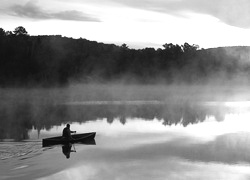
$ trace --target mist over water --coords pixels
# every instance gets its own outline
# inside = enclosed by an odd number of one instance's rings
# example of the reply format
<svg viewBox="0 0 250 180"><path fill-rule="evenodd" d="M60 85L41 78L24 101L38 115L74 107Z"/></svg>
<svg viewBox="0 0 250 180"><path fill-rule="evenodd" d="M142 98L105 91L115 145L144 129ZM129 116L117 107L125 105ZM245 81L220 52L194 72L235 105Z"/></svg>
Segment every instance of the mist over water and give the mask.
<svg viewBox="0 0 250 180"><path fill-rule="evenodd" d="M226 172L216 176L227 177L249 177L248 168L250 161L249 155L250 133L248 129L248 120L250 116L250 96L247 86L217 85L166 85L160 84L148 85L113 83L93 84L74 84L61 88L6 88L0 90L0 154L1 161L0 179L6 177L10 179L40 178L47 179L64 177L69 178L90 179L92 177L110 179L121 177L122 169L128 171L130 175L122 175L127 178L145 179L145 174L153 178L167 177L171 179L175 177L188 177L186 173L191 173L193 177L204 179L213 179L212 173L216 173L215 169ZM96 146L75 145L77 153L73 153L68 162L62 152L62 147L58 146L47 148L42 148L41 139L60 135L66 123L71 123L72 129L80 133L93 131L97 132ZM166 173L166 167L174 164ZM150 167L152 171L151 173L146 170ZM175 175L176 169L181 174ZM22 178L19 174L26 174ZM133 170L129 165L133 164ZM102 167L108 167L109 171ZM155 162L151 167L151 162ZM207 172L201 170L205 168Z"/></svg>
<svg viewBox="0 0 250 180"><path fill-rule="evenodd" d="M116 118L122 118L121 122L125 123L127 117L148 119L151 120L155 118L160 120L164 119L163 124L168 125L181 123L184 125L198 121L203 121L207 115L213 115L220 121L229 109L235 111L232 107L227 107L225 103L235 102L238 107L240 102L247 102L250 98L250 94L245 86L238 87L226 86L196 86L174 85L170 86L164 85L136 85L114 84L76 84L62 88L39 88L27 89L25 88L1 89L0 98L1 99L0 106L1 117L0 119L1 127L0 139L9 139L20 140L29 139L29 130L36 129L39 131L43 129L49 130L52 126L57 125L65 124L69 122L84 122L101 118L106 118L110 123Z"/></svg>

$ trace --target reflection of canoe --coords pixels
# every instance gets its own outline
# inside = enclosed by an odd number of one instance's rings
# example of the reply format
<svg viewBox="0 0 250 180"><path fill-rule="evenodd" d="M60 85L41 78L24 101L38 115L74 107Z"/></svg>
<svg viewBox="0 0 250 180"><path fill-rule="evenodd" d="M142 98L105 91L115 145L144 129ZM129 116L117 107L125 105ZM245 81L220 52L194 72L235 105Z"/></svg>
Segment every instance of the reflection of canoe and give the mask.
<svg viewBox="0 0 250 180"><path fill-rule="evenodd" d="M43 139L43 147L54 145L60 144L75 143L93 144L95 144L94 137L95 139L96 132L92 132L88 133L78 134L72 135L72 138L75 140L69 140L65 138L64 138L61 136L56 137L48 138Z"/></svg>

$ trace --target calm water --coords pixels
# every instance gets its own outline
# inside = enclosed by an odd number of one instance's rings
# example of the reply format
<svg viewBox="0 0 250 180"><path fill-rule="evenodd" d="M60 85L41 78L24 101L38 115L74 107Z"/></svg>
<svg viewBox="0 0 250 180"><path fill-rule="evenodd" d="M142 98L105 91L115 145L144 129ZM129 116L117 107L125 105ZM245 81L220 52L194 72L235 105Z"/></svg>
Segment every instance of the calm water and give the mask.
<svg viewBox="0 0 250 180"><path fill-rule="evenodd" d="M111 101L107 100L97 101L85 101L79 100L55 102L37 103L23 100L13 103L2 103L0 109L0 179L85 179L89 180L96 179L110 180L115 179L125 180L130 179L142 180L153 179L161 180L166 179L176 180L183 179L250 179L250 101L198 101L193 102L185 101L176 103L157 100L141 100ZM71 148L77 152L72 152L68 160L63 153L61 145L43 148L41 142L43 138L60 135L66 123L71 123L71 129L81 133L93 131L97 132L96 145L76 144Z"/></svg>

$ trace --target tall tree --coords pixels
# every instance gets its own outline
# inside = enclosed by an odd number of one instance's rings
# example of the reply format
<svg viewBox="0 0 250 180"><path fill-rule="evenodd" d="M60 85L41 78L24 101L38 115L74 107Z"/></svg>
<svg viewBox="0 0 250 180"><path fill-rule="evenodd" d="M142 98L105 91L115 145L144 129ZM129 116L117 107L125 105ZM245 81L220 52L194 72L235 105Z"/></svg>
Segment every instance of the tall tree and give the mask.
<svg viewBox="0 0 250 180"><path fill-rule="evenodd" d="M28 33L24 27L20 26L14 29L16 30L13 31L16 36L28 36Z"/></svg>
<svg viewBox="0 0 250 180"><path fill-rule="evenodd" d="M194 52L199 49L199 46L194 44L192 45L191 45L186 42L185 42L183 46L182 44L182 48L185 53L192 52Z"/></svg>
<svg viewBox="0 0 250 180"><path fill-rule="evenodd" d="M2 28L0 28L0 37L7 35L6 34L4 29Z"/></svg>

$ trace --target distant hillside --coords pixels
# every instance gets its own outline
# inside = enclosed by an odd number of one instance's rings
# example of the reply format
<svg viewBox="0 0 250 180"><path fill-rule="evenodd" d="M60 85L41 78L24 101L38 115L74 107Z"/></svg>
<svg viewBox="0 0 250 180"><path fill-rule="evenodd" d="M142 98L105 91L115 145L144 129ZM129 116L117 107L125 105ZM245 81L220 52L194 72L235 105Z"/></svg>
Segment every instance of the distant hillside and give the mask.
<svg viewBox="0 0 250 180"><path fill-rule="evenodd" d="M250 70L250 47L229 47L206 49L199 49L197 45L190 45L187 43L180 45L169 43L164 44L162 49L147 48L135 50L130 48L125 44L119 46L112 44L106 44L84 39L75 39L59 36L29 36L24 27L17 27L14 32L5 31L0 28L0 87L17 86L43 86L66 85L71 82L93 82L122 81L126 83L182 83L186 83L190 84L195 83L224 82L237 81L248 83Z"/></svg>
<svg viewBox="0 0 250 180"><path fill-rule="evenodd" d="M238 60L239 62L244 63L250 63L250 47L248 46L234 46L230 47L222 47L214 48L206 49L212 53L217 54L222 54L220 53L226 54L226 55L234 58Z"/></svg>

